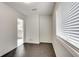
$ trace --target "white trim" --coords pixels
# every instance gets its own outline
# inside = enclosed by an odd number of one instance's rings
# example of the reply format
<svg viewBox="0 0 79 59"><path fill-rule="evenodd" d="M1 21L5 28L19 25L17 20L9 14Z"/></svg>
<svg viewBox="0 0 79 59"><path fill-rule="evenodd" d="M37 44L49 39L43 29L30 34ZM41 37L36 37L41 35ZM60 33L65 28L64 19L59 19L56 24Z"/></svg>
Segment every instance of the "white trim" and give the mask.
<svg viewBox="0 0 79 59"><path fill-rule="evenodd" d="M40 43L51 43L53 42L44 41L40 41Z"/></svg>
<svg viewBox="0 0 79 59"><path fill-rule="evenodd" d="M25 43L29 43L36 44L40 44L40 42L23 42Z"/></svg>
<svg viewBox="0 0 79 59"><path fill-rule="evenodd" d="M75 47L75 49L74 49L74 46L72 47L65 42L64 39L59 36L57 36L58 41L61 42L62 45L64 46L72 55L76 57L79 57L79 51L78 51L78 48ZM75 50L76 49L76 50Z"/></svg>

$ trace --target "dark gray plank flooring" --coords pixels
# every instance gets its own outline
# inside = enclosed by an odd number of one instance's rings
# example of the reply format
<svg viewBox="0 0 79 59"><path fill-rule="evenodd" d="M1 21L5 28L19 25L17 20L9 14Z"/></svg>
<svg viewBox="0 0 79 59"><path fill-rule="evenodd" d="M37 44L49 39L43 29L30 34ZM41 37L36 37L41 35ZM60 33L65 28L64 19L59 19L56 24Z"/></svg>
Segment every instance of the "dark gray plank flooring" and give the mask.
<svg viewBox="0 0 79 59"><path fill-rule="evenodd" d="M51 43L45 43L35 44L31 44L25 43L27 44L24 44L15 49L7 54L6 54L2 57L55 57L56 56L52 45Z"/></svg>

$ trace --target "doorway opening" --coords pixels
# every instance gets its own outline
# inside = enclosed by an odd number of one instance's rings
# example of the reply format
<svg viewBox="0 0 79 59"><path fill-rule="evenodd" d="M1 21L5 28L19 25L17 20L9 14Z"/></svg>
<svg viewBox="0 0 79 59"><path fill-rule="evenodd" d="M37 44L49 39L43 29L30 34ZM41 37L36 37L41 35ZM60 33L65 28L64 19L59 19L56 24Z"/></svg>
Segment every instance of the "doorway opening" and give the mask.
<svg viewBox="0 0 79 59"><path fill-rule="evenodd" d="M22 19L18 18L17 21L17 47L23 44L24 42L24 28L23 27L24 23Z"/></svg>

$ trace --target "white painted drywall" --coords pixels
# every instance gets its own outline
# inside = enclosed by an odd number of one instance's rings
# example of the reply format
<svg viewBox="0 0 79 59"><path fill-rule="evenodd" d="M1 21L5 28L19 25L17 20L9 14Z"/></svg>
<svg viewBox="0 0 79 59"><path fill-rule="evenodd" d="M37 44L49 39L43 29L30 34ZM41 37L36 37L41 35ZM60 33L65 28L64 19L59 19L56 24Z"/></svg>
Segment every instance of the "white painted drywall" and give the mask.
<svg viewBox="0 0 79 59"><path fill-rule="evenodd" d="M17 17L15 11L9 7L2 3L0 3L0 56L1 56L14 49L15 47L16 49L16 45L18 44L16 44L17 40L17 25L16 20L17 22Z"/></svg>
<svg viewBox="0 0 79 59"><path fill-rule="evenodd" d="M57 19L61 21L61 18L57 18L55 18L59 16L60 17L60 15L56 15L56 11L60 13L62 12L61 9L61 5L57 4L59 5L56 5L54 11L53 10L52 21L52 42L55 52L56 56L59 57L73 57L73 55L60 43L62 42L58 42L60 41L56 38L56 30L59 28L56 27L58 23L56 25L56 21ZM67 5L66 3L65 5ZM63 2L63 4L64 4L64 3ZM64 5L64 7L65 7L65 6ZM57 32L58 32L58 31L57 30ZM59 31L59 33L60 33L60 32Z"/></svg>
<svg viewBox="0 0 79 59"><path fill-rule="evenodd" d="M40 16L39 21L40 19L40 42L49 43L51 43L51 16Z"/></svg>
<svg viewBox="0 0 79 59"><path fill-rule="evenodd" d="M27 15L25 19L26 23L26 39L23 41L26 43L34 43L38 44L39 42L39 15L29 15L28 17Z"/></svg>

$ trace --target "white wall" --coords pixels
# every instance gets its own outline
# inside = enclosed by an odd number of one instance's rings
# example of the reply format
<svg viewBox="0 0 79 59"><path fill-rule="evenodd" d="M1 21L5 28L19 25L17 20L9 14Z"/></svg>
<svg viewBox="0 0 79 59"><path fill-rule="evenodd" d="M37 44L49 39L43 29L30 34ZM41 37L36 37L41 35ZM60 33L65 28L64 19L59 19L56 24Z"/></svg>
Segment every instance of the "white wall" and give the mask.
<svg viewBox="0 0 79 59"><path fill-rule="evenodd" d="M49 43L51 43L51 16L40 16L40 42Z"/></svg>
<svg viewBox="0 0 79 59"><path fill-rule="evenodd" d="M29 15L31 16L26 16L26 20L25 18L26 24L26 35L25 33L26 36L25 43L38 43L42 42L47 43L51 43L51 16L45 16L33 15Z"/></svg>
<svg viewBox="0 0 79 59"><path fill-rule="evenodd" d="M17 25L16 20L17 19L15 11L14 11L10 8L9 7L2 3L0 3L0 56L4 55L5 54L15 48L16 48L17 36L17 26L16 23Z"/></svg>
<svg viewBox="0 0 79 59"><path fill-rule="evenodd" d="M31 16L26 16L26 20L25 18L26 24L26 36L25 43L34 43L38 44L39 42L39 15L29 15Z"/></svg>
<svg viewBox="0 0 79 59"><path fill-rule="evenodd" d="M56 27L58 23L56 25L56 20L60 20L61 22L61 18L57 18L55 18L59 16L60 17L60 15L56 15L56 11L60 13L62 12L60 8L61 8L61 5L56 5L56 6L53 12L54 12L52 16L52 42L55 52L56 56L59 57L72 57L73 56L63 45L59 40L59 39L56 38L56 29L60 30L57 28ZM63 2L63 4L64 4L64 3ZM66 3L66 5L67 5L67 4ZM58 32L58 31L57 30L57 32Z"/></svg>

